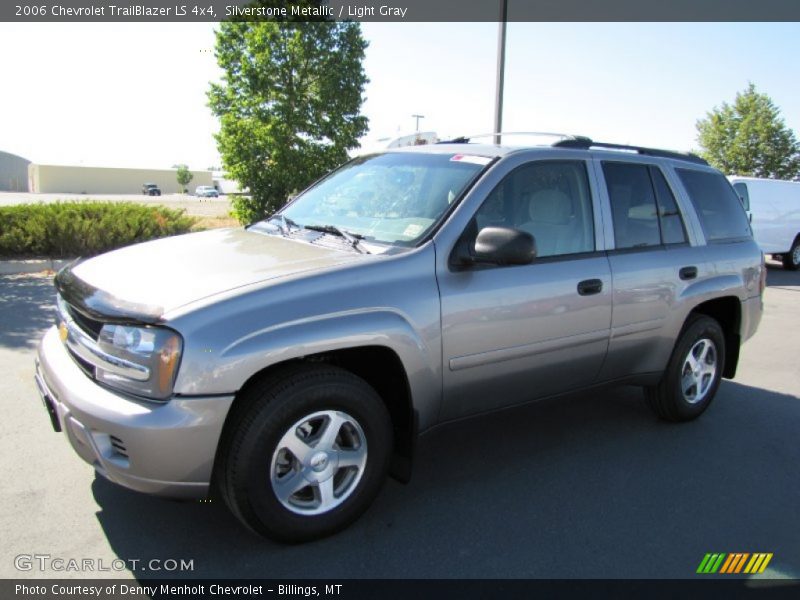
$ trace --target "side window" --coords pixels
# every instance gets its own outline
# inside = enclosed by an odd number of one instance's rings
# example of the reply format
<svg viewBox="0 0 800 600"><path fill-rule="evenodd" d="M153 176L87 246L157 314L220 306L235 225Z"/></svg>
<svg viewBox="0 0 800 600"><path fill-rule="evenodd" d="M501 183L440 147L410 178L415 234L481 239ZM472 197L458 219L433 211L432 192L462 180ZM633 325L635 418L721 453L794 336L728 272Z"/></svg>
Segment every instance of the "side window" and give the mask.
<svg viewBox="0 0 800 600"><path fill-rule="evenodd" d="M602 164L611 206L616 246L617 249L635 248L660 245L661 241L656 200L647 165L629 163L604 161Z"/></svg>
<svg viewBox="0 0 800 600"><path fill-rule="evenodd" d="M746 184L742 182L738 182L733 185L734 188L741 200L745 210L750 210L749 192Z"/></svg>
<svg viewBox="0 0 800 600"><path fill-rule="evenodd" d="M476 214L475 219L477 230L489 226L501 226L519 229L534 235L538 257L565 255L595 251L592 201L585 162L566 160L544 160L530 163L514 170L492 191Z"/></svg>
<svg viewBox="0 0 800 600"><path fill-rule="evenodd" d="M657 199L662 238L663 244L674 244L683 243L687 241L684 225L674 196L664 176L659 168L651 167L650 171Z"/></svg>
<svg viewBox="0 0 800 600"><path fill-rule="evenodd" d="M728 181L722 174L715 172L690 169L675 169L688 193L702 226L707 241L717 241L750 237L751 233L748 220L741 202Z"/></svg>

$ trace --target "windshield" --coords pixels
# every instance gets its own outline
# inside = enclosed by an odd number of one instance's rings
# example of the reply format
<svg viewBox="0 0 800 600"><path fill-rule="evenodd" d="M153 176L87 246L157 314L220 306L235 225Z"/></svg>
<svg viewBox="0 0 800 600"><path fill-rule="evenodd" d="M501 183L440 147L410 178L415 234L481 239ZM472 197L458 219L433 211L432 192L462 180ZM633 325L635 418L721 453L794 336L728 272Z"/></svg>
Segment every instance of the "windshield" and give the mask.
<svg viewBox="0 0 800 600"><path fill-rule="evenodd" d="M392 244L411 245L432 229L448 208L491 159L486 157L451 154L422 154L397 152L356 158L295 199L281 214L299 226L334 226L367 241Z"/></svg>

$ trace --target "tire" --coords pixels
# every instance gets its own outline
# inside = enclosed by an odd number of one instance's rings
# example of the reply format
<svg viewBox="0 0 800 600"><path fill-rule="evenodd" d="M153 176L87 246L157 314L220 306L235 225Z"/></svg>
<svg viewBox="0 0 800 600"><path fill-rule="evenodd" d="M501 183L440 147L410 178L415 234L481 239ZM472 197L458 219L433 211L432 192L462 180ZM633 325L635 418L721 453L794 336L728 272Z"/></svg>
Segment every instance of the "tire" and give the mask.
<svg viewBox="0 0 800 600"><path fill-rule="evenodd" d="M658 417L666 421L679 422L693 420L699 416L708 408L718 389L725 363L725 341L723 332L717 320L704 315L693 315L688 319L676 344L669 362L660 382L654 386L645 388L645 395L649 405Z"/></svg>
<svg viewBox="0 0 800 600"><path fill-rule="evenodd" d="M790 249L788 253L782 255L782 261L785 270L796 271L800 268L800 234L795 239L791 249Z"/></svg>
<svg viewBox="0 0 800 600"><path fill-rule="evenodd" d="M280 542L297 543L328 536L348 526L368 508L381 488L389 466L392 444L392 427L389 414L381 398L365 381L349 372L333 366L298 365L279 372L251 387L238 402L238 407L226 426L216 478L222 497L234 515L245 525L256 533Z"/></svg>

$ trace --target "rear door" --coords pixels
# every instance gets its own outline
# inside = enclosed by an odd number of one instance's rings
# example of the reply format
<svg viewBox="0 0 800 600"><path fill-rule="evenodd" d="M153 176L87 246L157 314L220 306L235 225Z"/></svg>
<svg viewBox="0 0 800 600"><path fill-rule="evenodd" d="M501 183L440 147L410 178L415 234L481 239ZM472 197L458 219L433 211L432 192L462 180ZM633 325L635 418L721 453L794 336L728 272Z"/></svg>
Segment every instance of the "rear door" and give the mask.
<svg viewBox="0 0 800 600"><path fill-rule="evenodd" d="M690 245L690 231L680 209L678 197L658 161L642 158L616 157L612 159L596 159L595 168L611 220L607 237L613 241L608 252L614 286L613 311L608 356L599 379L605 381L618 380L629 376L660 371L664 368L673 344L675 335L676 305L687 287L713 275L701 248Z"/></svg>
<svg viewBox="0 0 800 600"><path fill-rule="evenodd" d="M577 160L573 159L531 160L512 167L482 200L459 237L466 243L473 243L479 229L489 226L511 227L527 231L535 237L538 255L532 264L509 266L483 265L456 268L447 261L454 246L437 244L437 275L441 296L444 376L443 421L583 387L595 381L606 354L611 316L611 281L609 263L600 246L601 221L595 205L596 187L587 160Z"/></svg>

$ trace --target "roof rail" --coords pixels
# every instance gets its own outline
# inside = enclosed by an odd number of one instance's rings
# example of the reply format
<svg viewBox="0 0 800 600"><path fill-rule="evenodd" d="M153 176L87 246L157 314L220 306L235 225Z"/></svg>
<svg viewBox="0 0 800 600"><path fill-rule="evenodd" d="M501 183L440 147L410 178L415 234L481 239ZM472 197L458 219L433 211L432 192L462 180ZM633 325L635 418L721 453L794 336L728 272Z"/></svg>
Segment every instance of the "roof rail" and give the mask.
<svg viewBox="0 0 800 600"><path fill-rule="evenodd" d="M642 155L674 159L696 163L704 165L710 164L705 159L695 154L628 145L600 142L596 142L587 137L574 137L570 139L562 139L552 144L553 147L582 149L601 148L634 152Z"/></svg>
<svg viewBox="0 0 800 600"><path fill-rule="evenodd" d="M566 140L589 139L568 134L549 132L536 132L512 131L510 132L497 132L478 134L465 136L461 136L448 140L443 140L437 143L441 144L454 143L468 143L475 138L485 138L489 137L493 138L499 136L532 136L557 137Z"/></svg>

